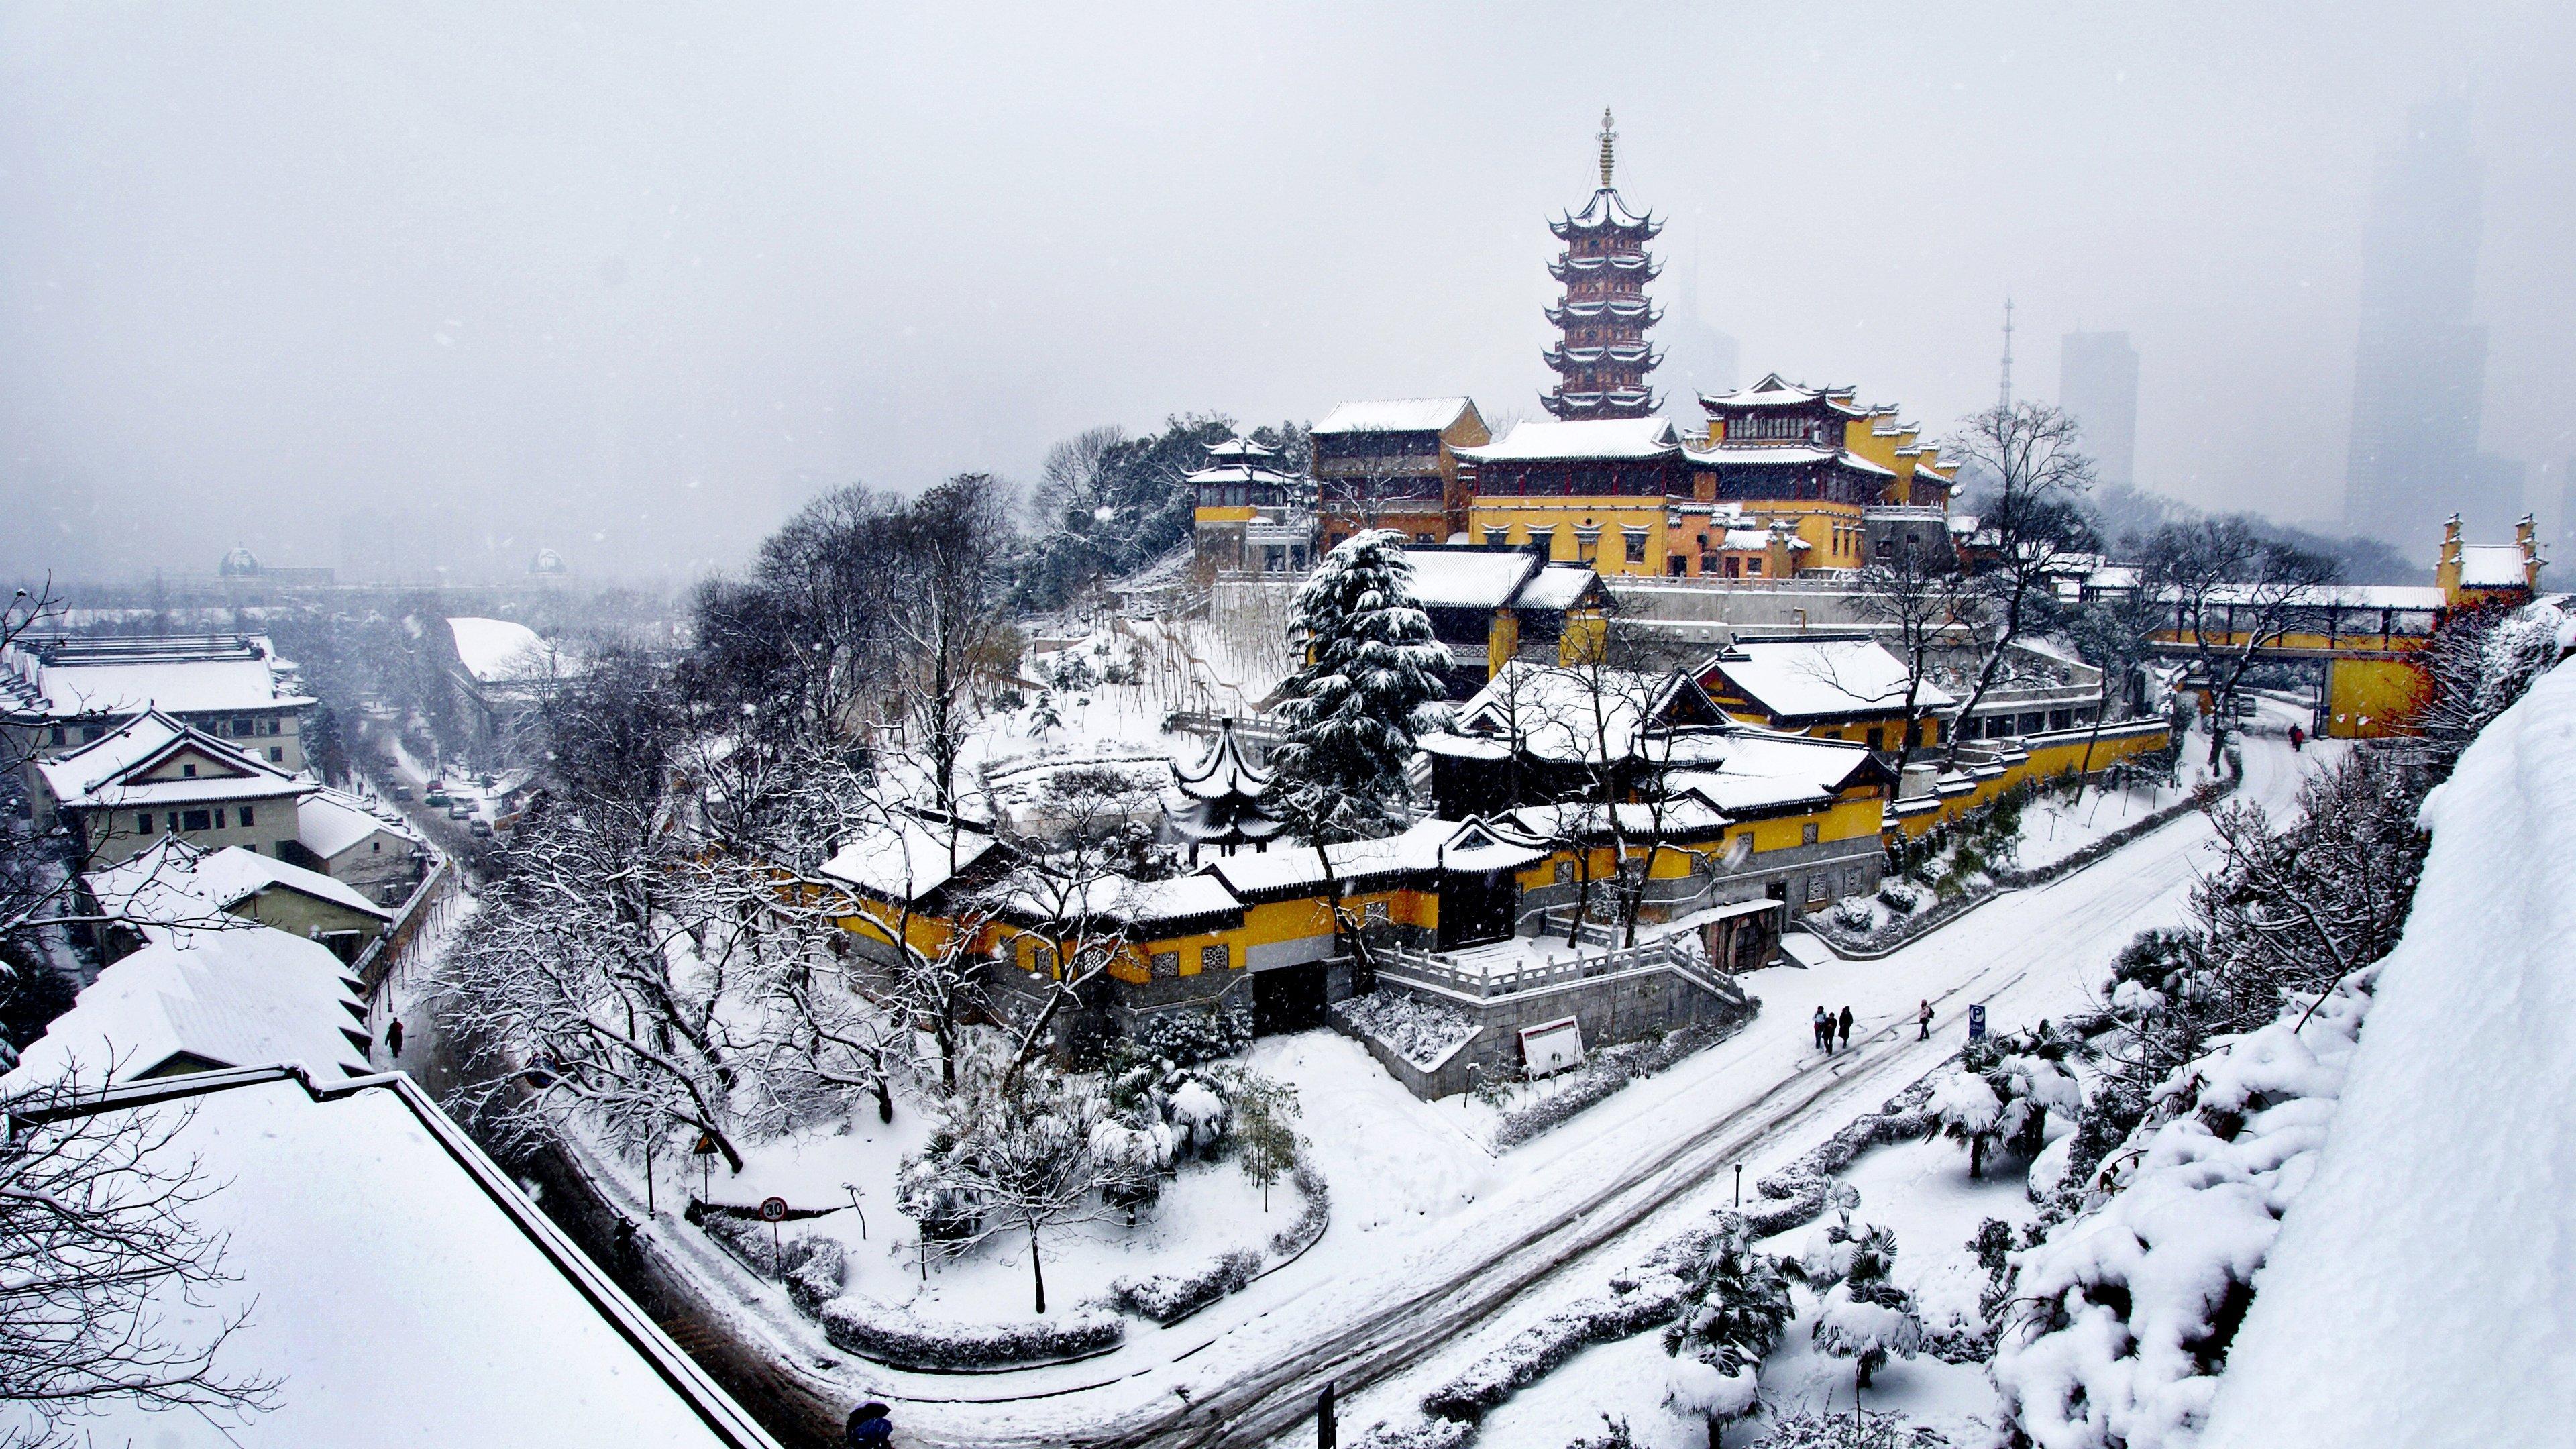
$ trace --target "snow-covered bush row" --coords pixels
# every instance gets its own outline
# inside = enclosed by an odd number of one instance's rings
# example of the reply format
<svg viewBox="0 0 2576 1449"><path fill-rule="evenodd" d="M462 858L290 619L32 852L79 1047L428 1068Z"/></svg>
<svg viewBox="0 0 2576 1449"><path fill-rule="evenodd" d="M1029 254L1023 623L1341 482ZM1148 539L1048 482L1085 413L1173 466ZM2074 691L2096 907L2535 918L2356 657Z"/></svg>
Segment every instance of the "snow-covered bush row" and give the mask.
<svg viewBox="0 0 2576 1449"><path fill-rule="evenodd" d="M2088 1185L2092 1210L2057 1225L2036 1245L2011 1256L2012 1293L2023 1313L2002 1331L1992 1370L2017 1442L2053 1449L2178 1449L2196 1437L2283 1213L2313 1172L2370 997L2375 967L2341 984L2314 1008L2295 1001L2273 1024L2231 1040L2173 1075L2156 1092L2145 1119Z"/></svg>
<svg viewBox="0 0 2576 1449"><path fill-rule="evenodd" d="M1062 1318L972 1323L933 1323L859 1295L843 1295L822 1305L818 1315L826 1336L835 1346L894 1367L921 1370L979 1370L1089 1355L1117 1347L1124 1339L1125 1321L1113 1313L1078 1311Z"/></svg>
<svg viewBox="0 0 2576 1449"><path fill-rule="evenodd" d="M1421 1407L1428 1416L1470 1424L1476 1422L1516 1391L1534 1382L1592 1344L1628 1337L1671 1322L1682 1300L1685 1285L1676 1274L1661 1269L1613 1278L1607 1294L1580 1299L1521 1332L1425 1397Z"/></svg>
<svg viewBox="0 0 2576 1449"><path fill-rule="evenodd" d="M1756 1449L1944 1449L1952 1442L1937 1430L1907 1421L1902 1414L1869 1412L1858 1417L1843 1411L1799 1411L1777 1418Z"/></svg>
<svg viewBox="0 0 2576 1449"><path fill-rule="evenodd" d="M1552 1095L1509 1114L1498 1123L1492 1140L1496 1150L1506 1150L1524 1143L1604 1100L1636 1080L1661 1073L1693 1053L1728 1038L1741 1028L1760 1005L1758 998L1748 998L1749 1011L1725 1023L1697 1023L1672 1032L1657 1041L1619 1044L1597 1051L1583 1067L1561 1081Z"/></svg>
<svg viewBox="0 0 2576 1449"><path fill-rule="evenodd" d="M1155 1274L1140 1279L1120 1278L1111 1284L1110 1301L1117 1309L1167 1325L1249 1285L1262 1267L1261 1255L1247 1249L1229 1250L1193 1274Z"/></svg>
<svg viewBox="0 0 2576 1449"><path fill-rule="evenodd" d="M1284 1260L1301 1252L1322 1234L1329 1221L1329 1197L1325 1178L1309 1163L1300 1160L1291 1171L1290 1180L1302 1196L1302 1206L1297 1217L1268 1240L1267 1249L1272 1257Z"/></svg>
<svg viewBox="0 0 2576 1449"><path fill-rule="evenodd" d="M1399 990L1385 988L1336 1004L1333 1011L1349 1028L1378 1040L1416 1066L1426 1070L1438 1064L1449 1051L1476 1031L1476 1023L1465 1014Z"/></svg>

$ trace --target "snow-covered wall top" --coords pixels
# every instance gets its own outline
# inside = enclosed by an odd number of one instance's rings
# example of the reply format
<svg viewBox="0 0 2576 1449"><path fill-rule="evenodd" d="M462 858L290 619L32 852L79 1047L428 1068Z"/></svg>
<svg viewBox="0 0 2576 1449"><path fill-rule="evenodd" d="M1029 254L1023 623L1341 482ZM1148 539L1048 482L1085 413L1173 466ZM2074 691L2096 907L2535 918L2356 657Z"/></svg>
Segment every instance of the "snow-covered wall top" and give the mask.
<svg viewBox="0 0 2576 1449"><path fill-rule="evenodd" d="M2576 1185L2576 800L2576 662L2556 668L2481 734L2422 812L2434 839L2402 941L2387 960L2314 1181L2289 1209L2213 1406L2204 1444L2234 1449L2391 1444L2430 1446L2565 1443L2576 1380L2576 1237L2564 1229Z"/></svg>

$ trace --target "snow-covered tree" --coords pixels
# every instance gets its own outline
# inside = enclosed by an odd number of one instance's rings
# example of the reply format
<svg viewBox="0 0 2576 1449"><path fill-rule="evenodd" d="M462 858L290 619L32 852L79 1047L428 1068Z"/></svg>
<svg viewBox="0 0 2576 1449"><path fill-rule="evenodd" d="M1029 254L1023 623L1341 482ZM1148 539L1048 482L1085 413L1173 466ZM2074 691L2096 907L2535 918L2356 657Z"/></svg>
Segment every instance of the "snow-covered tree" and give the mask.
<svg viewBox="0 0 2576 1449"><path fill-rule="evenodd" d="M2338 578L2337 561L2255 533L2242 517L2169 524L2148 540L2144 553L2140 593L2168 601L2170 627L2191 650L2212 700L2210 764L2217 765L2235 717L2234 706L2245 678L2262 654L2309 612L2318 590Z"/></svg>
<svg viewBox="0 0 2576 1449"><path fill-rule="evenodd" d="M1296 594L1293 630L1306 640L1308 659L1281 687L1285 736L1269 760L1288 805L1312 839L1345 840L1383 833L1395 823L1394 807L1411 793L1404 777L1421 731L1439 724L1446 654L1412 592L1412 568L1403 551L1404 536L1388 529L1357 534L1331 551Z"/></svg>
<svg viewBox="0 0 2576 1449"><path fill-rule="evenodd" d="M1227 1097L1233 1120L1233 1133L1245 1173L1262 1187L1264 1211L1268 1210L1270 1188L1297 1165L1300 1139L1294 1125L1302 1110L1293 1086L1257 1073L1241 1072L1228 1081Z"/></svg>
<svg viewBox="0 0 2576 1449"><path fill-rule="evenodd" d="M1675 1321L1665 1330L1664 1344L1673 1361L1668 1378L1666 1403L1677 1411L1702 1417L1707 1422L1710 1449L1721 1449L1723 1425L1750 1414L1756 1405L1758 1366L1778 1341L1793 1312L1787 1281L1776 1258L1753 1251L1743 1229L1735 1226L1712 1238L1705 1250L1680 1270L1685 1289Z"/></svg>
<svg viewBox="0 0 2576 1449"><path fill-rule="evenodd" d="M1094 1081L1056 1073L1040 1064L1008 1076L978 1071L968 1088L942 1107L943 1120L922 1152L905 1158L898 1181L898 1206L945 1255L957 1255L1002 1232L1025 1234L1030 1248L1036 1313L1047 1312L1042 1259L1044 1239L1064 1227L1122 1212L1112 1200L1133 1194L1156 1169L1137 1134L1101 1130L1117 1123L1107 1097Z"/></svg>
<svg viewBox="0 0 2576 1449"><path fill-rule="evenodd" d="M1997 683L2018 640L2052 626L2059 611L2053 583L2068 557L2098 546L2079 503L2094 481L2093 463L2079 448L2079 431L2073 416L2054 406L2023 402L2002 404L1970 418L1947 449L1985 482L1975 531L1963 553L1967 577L1961 589L1959 619L1970 628L1975 660L1957 718L1970 717ZM1942 760L1945 768L1954 766L1965 736L1954 732Z"/></svg>
<svg viewBox="0 0 2576 1449"><path fill-rule="evenodd" d="M1803 1260L1802 1271L1811 1284L1827 1282L1811 1337L1821 1352L1856 1361L1857 1387L1867 1389L1875 1373L1892 1356L1912 1358L1922 1345L1923 1331L1910 1296L1894 1284L1891 1276L1898 1248L1893 1231L1882 1224L1856 1224L1846 1209L1837 1222L1820 1230Z"/></svg>
<svg viewBox="0 0 2576 1449"><path fill-rule="evenodd" d="M1985 1157L2002 1138L2003 1101L1982 1076L1967 1070L1955 1070L1937 1080L1927 1106L1943 1135L1962 1143L1969 1152L1971 1178L1981 1178Z"/></svg>
<svg viewBox="0 0 2576 1449"><path fill-rule="evenodd" d="M1358 533L1332 550L1296 594L1293 632L1306 643L1307 661L1280 686L1285 737L1269 758L1280 817L1314 846L1324 874L1336 932L1348 948L1359 932L1342 903L1328 844L1386 834L1399 824L1398 806L1412 794L1406 775L1420 732L1441 723L1442 670L1448 658L1412 592L1412 568L1403 551L1404 536L1388 529Z"/></svg>

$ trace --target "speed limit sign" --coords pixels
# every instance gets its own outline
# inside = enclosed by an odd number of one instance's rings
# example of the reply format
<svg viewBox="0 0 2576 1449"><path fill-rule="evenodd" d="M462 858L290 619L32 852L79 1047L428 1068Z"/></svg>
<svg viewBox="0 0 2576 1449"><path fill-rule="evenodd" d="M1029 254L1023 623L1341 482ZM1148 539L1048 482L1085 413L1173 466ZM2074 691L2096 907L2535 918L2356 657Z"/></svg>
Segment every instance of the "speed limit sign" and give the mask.
<svg viewBox="0 0 2576 1449"><path fill-rule="evenodd" d="M782 1222L788 1214L788 1205L782 1197L772 1196L763 1200L757 1208L761 1220L773 1223Z"/></svg>

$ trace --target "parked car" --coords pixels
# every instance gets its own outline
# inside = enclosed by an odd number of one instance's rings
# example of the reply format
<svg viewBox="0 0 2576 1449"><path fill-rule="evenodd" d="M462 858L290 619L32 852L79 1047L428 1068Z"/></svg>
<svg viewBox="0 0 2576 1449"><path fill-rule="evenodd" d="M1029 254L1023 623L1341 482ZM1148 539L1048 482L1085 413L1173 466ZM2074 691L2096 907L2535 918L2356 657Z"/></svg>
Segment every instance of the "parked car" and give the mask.
<svg viewBox="0 0 2576 1449"><path fill-rule="evenodd" d="M443 777L435 777L428 781L426 787L429 791L442 793L446 791L447 787Z"/></svg>
<svg viewBox="0 0 2576 1449"><path fill-rule="evenodd" d="M474 808L471 804L459 802L450 804L448 808L448 814L451 819L460 821L474 818L475 814Z"/></svg>
<svg viewBox="0 0 2576 1449"><path fill-rule="evenodd" d="M469 835L479 838L492 838L495 833L491 823L481 818L475 818L468 823Z"/></svg>
<svg viewBox="0 0 2576 1449"><path fill-rule="evenodd" d="M425 804L435 808L450 808L454 803L451 797L442 790L433 789L425 797Z"/></svg>
<svg viewBox="0 0 2576 1449"><path fill-rule="evenodd" d="M409 803L413 798L412 792L408 786L396 784L391 790L391 798L398 803Z"/></svg>

